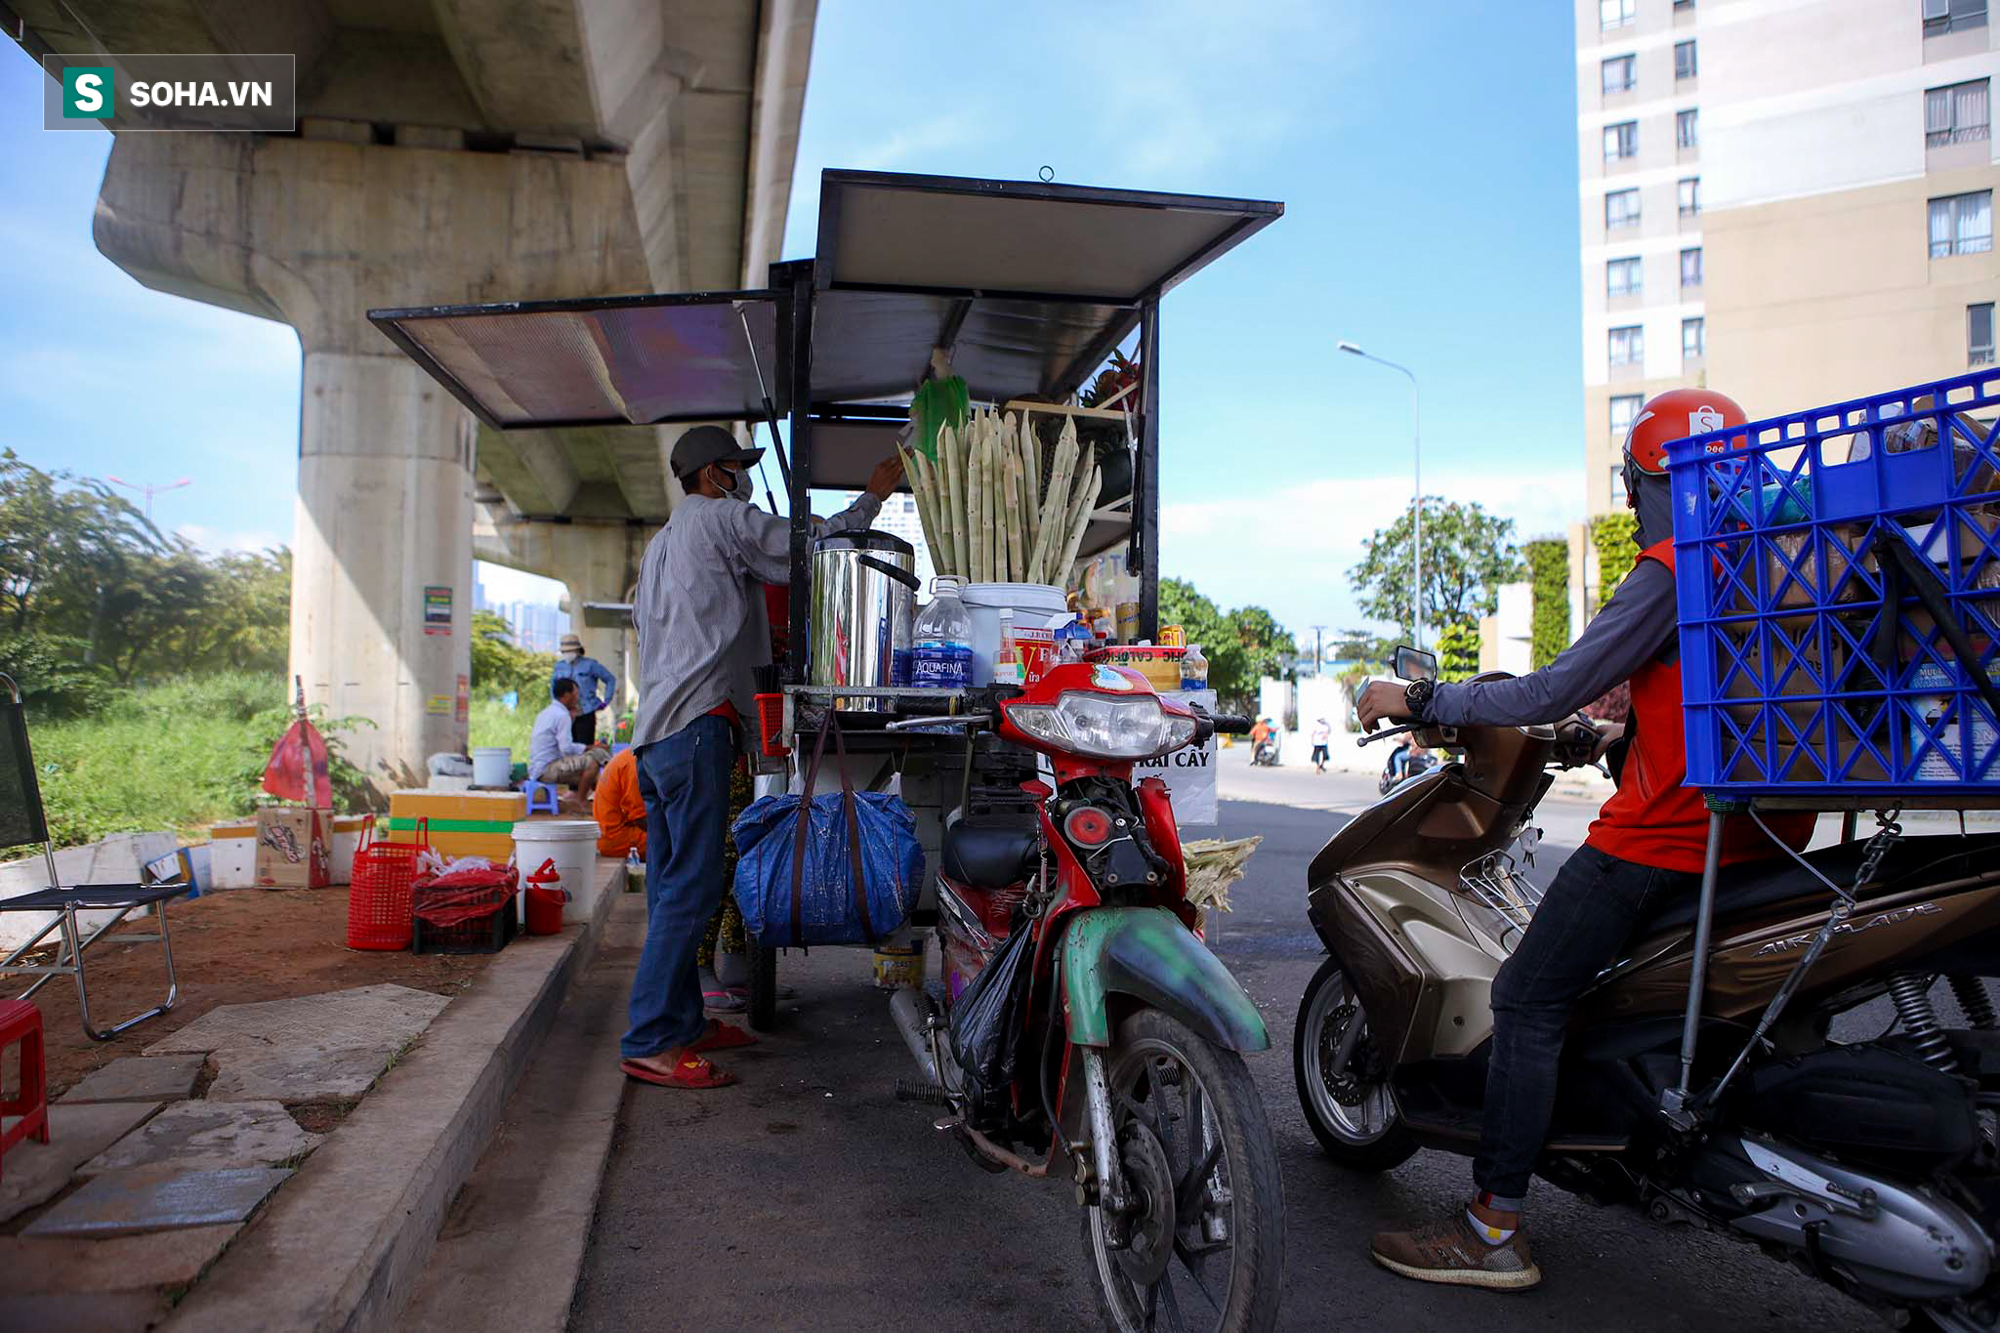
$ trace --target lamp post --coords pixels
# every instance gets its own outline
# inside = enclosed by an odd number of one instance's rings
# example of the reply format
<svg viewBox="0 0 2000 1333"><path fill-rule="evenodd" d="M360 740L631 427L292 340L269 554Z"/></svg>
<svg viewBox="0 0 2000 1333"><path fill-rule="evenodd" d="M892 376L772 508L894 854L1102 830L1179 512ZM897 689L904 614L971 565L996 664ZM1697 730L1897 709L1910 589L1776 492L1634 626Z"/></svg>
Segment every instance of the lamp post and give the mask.
<svg viewBox="0 0 2000 1333"><path fill-rule="evenodd" d="M1423 649L1421 620L1421 507L1422 501L1419 394L1417 378L1411 370L1400 364L1369 354L1352 341L1342 340L1337 343L1338 350L1396 371L1409 379L1412 396L1413 459L1414 472L1413 529L1413 553L1412 624L1416 648Z"/></svg>
<svg viewBox="0 0 2000 1333"><path fill-rule="evenodd" d="M153 516L153 501L156 494L184 487L191 484L192 478L185 478L169 483L160 485L133 483L108 474L106 480L145 496L145 516L150 523Z"/></svg>

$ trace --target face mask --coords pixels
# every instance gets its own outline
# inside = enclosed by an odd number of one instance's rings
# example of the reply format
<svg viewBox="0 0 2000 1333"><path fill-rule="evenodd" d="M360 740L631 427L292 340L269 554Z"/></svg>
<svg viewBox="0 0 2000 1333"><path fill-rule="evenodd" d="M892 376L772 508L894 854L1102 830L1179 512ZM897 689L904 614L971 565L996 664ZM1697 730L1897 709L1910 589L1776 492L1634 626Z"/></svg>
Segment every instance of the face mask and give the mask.
<svg viewBox="0 0 2000 1333"><path fill-rule="evenodd" d="M754 497L754 485L748 476L746 469L731 473L725 469L723 475L731 479L731 484L723 489L724 497L747 503Z"/></svg>

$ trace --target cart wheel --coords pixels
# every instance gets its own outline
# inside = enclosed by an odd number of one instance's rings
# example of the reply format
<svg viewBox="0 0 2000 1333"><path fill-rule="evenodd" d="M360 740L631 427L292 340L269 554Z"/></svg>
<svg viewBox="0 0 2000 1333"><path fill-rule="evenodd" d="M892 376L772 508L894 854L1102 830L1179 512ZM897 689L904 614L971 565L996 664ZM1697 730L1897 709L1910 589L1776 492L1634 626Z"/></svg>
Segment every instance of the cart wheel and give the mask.
<svg viewBox="0 0 2000 1333"><path fill-rule="evenodd" d="M777 953L776 949L752 944L748 952L750 994L747 1013L749 1026L755 1031L768 1031L775 1027L777 991Z"/></svg>

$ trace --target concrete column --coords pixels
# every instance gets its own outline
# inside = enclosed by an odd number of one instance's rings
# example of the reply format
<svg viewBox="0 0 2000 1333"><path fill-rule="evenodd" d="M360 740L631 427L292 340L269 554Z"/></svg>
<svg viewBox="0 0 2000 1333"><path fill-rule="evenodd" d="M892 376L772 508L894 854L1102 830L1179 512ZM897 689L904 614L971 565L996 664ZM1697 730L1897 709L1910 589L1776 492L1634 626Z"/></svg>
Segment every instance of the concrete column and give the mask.
<svg viewBox="0 0 2000 1333"><path fill-rule="evenodd" d="M465 750L468 726L457 705L468 685L474 418L420 369L400 355L311 352L305 355L290 635L291 670L303 676L308 699L325 704L333 717L368 717L380 733L374 768L387 783L421 785L423 755ZM449 601L448 614L433 618L439 589Z"/></svg>
<svg viewBox="0 0 2000 1333"><path fill-rule="evenodd" d="M428 753L463 748L466 727L455 712L460 682L468 675L475 434L470 416L366 321L372 307L572 296L643 289L647 273L622 164L567 155L460 152L376 144L333 126L306 125L303 136L119 135L100 192L94 232L100 251L148 286L282 321L298 329L304 355L290 656L311 701L372 723L345 736L347 752L381 789L419 779ZM426 623L428 588L449 590L450 622ZM243 503L270 506L280 498L246 475Z"/></svg>

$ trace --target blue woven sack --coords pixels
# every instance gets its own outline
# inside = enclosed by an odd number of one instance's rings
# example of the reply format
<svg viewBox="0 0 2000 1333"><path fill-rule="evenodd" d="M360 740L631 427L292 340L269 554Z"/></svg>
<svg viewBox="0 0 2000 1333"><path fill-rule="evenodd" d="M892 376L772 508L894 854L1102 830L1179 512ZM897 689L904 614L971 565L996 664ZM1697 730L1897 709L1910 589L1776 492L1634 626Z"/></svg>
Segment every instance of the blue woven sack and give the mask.
<svg viewBox="0 0 2000 1333"><path fill-rule="evenodd" d="M734 891L748 932L764 947L874 943L902 926L920 895L925 861L912 813L898 795L854 791L846 774L844 739L829 709L805 775L803 791L811 792L830 733L834 737L842 775L842 791L809 798L795 795L767 796L755 801L732 825L738 854Z"/></svg>

